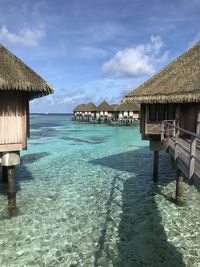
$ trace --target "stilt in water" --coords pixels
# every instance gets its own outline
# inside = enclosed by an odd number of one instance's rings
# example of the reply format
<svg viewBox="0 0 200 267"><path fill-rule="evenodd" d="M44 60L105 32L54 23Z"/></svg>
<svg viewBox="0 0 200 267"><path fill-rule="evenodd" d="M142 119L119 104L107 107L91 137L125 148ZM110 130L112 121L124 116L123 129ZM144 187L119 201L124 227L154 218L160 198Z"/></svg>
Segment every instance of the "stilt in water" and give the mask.
<svg viewBox="0 0 200 267"><path fill-rule="evenodd" d="M3 182L4 183L8 183L8 176L7 167L6 166L2 166L2 176L3 180L2 178Z"/></svg>
<svg viewBox="0 0 200 267"><path fill-rule="evenodd" d="M179 169L177 172L176 188L176 196L175 200L177 205L182 206L183 204L183 176L181 172L180 171Z"/></svg>
<svg viewBox="0 0 200 267"><path fill-rule="evenodd" d="M159 151L154 151L154 155L153 166L153 180L156 184L158 181L158 167L159 155Z"/></svg>
<svg viewBox="0 0 200 267"><path fill-rule="evenodd" d="M15 166L8 166L7 168L8 184L8 206L9 210L11 213L15 211L16 209L16 179Z"/></svg>

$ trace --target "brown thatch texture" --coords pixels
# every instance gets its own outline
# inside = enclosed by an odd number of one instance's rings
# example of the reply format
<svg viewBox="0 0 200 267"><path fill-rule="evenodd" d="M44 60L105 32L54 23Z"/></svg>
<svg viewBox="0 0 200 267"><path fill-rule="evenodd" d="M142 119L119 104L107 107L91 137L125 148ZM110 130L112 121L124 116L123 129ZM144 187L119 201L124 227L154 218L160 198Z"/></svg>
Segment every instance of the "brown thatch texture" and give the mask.
<svg viewBox="0 0 200 267"><path fill-rule="evenodd" d="M80 104L76 106L74 110L74 112L82 112L86 111L85 106L86 108L86 104Z"/></svg>
<svg viewBox="0 0 200 267"><path fill-rule="evenodd" d="M90 102L91 103L88 103L85 107L85 111L90 112L95 112L97 108L95 104L94 106L94 104Z"/></svg>
<svg viewBox="0 0 200 267"><path fill-rule="evenodd" d="M119 105L117 104L111 104L110 107L111 105L111 110L110 111L114 112L118 112L118 109Z"/></svg>
<svg viewBox="0 0 200 267"><path fill-rule="evenodd" d="M200 41L198 43L159 72L140 86L124 97L123 102L152 103L171 103L194 102L200 102Z"/></svg>
<svg viewBox="0 0 200 267"><path fill-rule="evenodd" d="M122 104L118 106L118 111L126 111L139 112L140 110L140 105L135 103L122 103Z"/></svg>
<svg viewBox="0 0 200 267"><path fill-rule="evenodd" d="M47 95L53 92L53 90L52 86L48 85L47 82L42 79L39 75L26 65L18 58L15 56L3 46L0 43L0 90L15 90L24 91L28 93L29 99L32 99Z"/></svg>
<svg viewBox="0 0 200 267"><path fill-rule="evenodd" d="M79 112L80 104L78 105L74 108L73 112Z"/></svg>
<svg viewBox="0 0 200 267"><path fill-rule="evenodd" d="M97 111L111 111L112 109L112 107L105 101L104 101L97 107Z"/></svg>

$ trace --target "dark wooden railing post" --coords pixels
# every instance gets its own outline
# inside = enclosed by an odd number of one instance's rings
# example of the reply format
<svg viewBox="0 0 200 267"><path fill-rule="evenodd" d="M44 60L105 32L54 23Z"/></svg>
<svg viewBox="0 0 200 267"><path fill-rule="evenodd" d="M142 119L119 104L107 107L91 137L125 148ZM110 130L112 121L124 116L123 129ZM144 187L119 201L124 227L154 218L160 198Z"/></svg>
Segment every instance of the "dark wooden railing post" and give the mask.
<svg viewBox="0 0 200 267"><path fill-rule="evenodd" d="M169 146L170 138L170 132L169 125L167 125L166 132L166 150Z"/></svg>
<svg viewBox="0 0 200 267"><path fill-rule="evenodd" d="M164 129L164 121L162 121L161 126L161 143L164 139L164 134L165 130Z"/></svg>
<svg viewBox="0 0 200 267"><path fill-rule="evenodd" d="M200 111L198 111L197 121L197 125L196 132L199 136L200 134Z"/></svg>
<svg viewBox="0 0 200 267"><path fill-rule="evenodd" d="M189 184L193 184L193 177L195 170L195 162L196 146L196 138L197 137L193 136L191 138L190 154L189 169Z"/></svg>
<svg viewBox="0 0 200 267"><path fill-rule="evenodd" d="M174 119L173 123L173 127L174 125L173 130L173 137L175 137L176 131L176 127L175 129L176 125L176 121Z"/></svg>
<svg viewBox="0 0 200 267"><path fill-rule="evenodd" d="M178 157L178 142L180 131L179 129L176 129L175 138L175 144L174 155L175 155L174 157L175 161Z"/></svg>

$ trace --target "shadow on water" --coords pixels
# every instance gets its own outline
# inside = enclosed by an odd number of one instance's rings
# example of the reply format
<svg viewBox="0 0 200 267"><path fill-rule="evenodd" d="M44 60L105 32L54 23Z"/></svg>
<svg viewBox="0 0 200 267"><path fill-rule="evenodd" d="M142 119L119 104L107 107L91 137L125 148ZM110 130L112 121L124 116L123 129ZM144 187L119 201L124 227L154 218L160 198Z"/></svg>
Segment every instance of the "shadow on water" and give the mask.
<svg viewBox="0 0 200 267"><path fill-rule="evenodd" d="M128 172L127 179L120 175L114 176L111 185L110 195L107 201L107 210L104 228L102 229L98 244L98 249L95 256L95 267L100 266L109 266L105 263L112 262L112 266L117 267L170 267L182 267L186 266L183 261L181 253L173 245L169 243L163 227L161 223L162 219L160 214L154 197L158 194L162 195L157 186L152 181L152 162L151 153L147 147L140 149L110 156L90 161L91 164L104 166L124 172ZM109 241L106 236L111 224L114 223L111 218L111 207L116 200L114 198L115 191L119 189L117 184L122 183L122 210L121 221L118 228L118 234L119 240L117 245L118 251L118 255L112 254L107 244ZM166 165L167 155L161 152L160 161L160 176L159 185L165 185L175 178L174 174ZM171 201L169 197L164 195L167 200Z"/></svg>
<svg viewBox="0 0 200 267"><path fill-rule="evenodd" d="M37 161L44 157L49 156L49 153L43 152L41 153L33 153L25 155L21 157L21 164L17 166L16 167L16 192L19 192L21 189L21 183L34 179L31 172L28 170L27 165L29 164ZM4 183L2 178L2 168L0 168L0 194L8 196L7 195L8 187L7 183ZM5 209L7 204L5 201ZM4 214L3 217L4 219ZM1 220L1 215L0 218Z"/></svg>
<svg viewBox="0 0 200 267"><path fill-rule="evenodd" d="M45 152L41 152L39 153L33 153L22 156L21 159L22 164L30 164L35 162L41 159L42 158L43 158L50 155L50 153Z"/></svg>
<svg viewBox="0 0 200 267"><path fill-rule="evenodd" d="M90 137L85 139L72 137L70 136L65 136L60 138L63 140L68 141L73 141L77 143L95 144L101 144L106 142L107 137Z"/></svg>

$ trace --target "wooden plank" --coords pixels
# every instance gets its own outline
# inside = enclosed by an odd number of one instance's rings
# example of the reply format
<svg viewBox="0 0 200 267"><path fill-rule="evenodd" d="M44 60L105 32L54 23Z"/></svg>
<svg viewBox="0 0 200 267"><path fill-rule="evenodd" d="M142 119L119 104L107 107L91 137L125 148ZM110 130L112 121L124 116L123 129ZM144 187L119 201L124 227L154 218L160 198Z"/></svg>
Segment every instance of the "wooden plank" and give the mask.
<svg viewBox="0 0 200 267"><path fill-rule="evenodd" d="M1 92L0 105L0 144L2 145L6 144L21 143L22 141L22 104L23 94L22 92L10 91L3 91Z"/></svg>
<svg viewBox="0 0 200 267"><path fill-rule="evenodd" d="M195 158L196 146L196 137L192 137L190 149L190 155L189 170L189 180L192 179L193 174L194 176L195 166L195 160L194 156Z"/></svg>
<svg viewBox="0 0 200 267"><path fill-rule="evenodd" d="M175 159L175 161L178 157L178 152L179 152L178 148L178 144L180 131L177 129L175 129L175 147L174 148L175 152L174 150L175 156L174 155Z"/></svg>
<svg viewBox="0 0 200 267"><path fill-rule="evenodd" d="M161 143L164 139L164 131L165 133L164 126L164 122L162 122L161 125Z"/></svg>
<svg viewBox="0 0 200 267"><path fill-rule="evenodd" d="M200 111L198 111L197 120L197 127L196 132L199 136L200 134Z"/></svg>
<svg viewBox="0 0 200 267"><path fill-rule="evenodd" d="M161 124L157 122L158 123L149 123L147 122L145 126L147 136L148 135L160 135L161 131Z"/></svg>
<svg viewBox="0 0 200 267"><path fill-rule="evenodd" d="M179 158L176 160L178 168L181 170L185 177L188 177L188 167L186 163L180 158Z"/></svg>
<svg viewBox="0 0 200 267"><path fill-rule="evenodd" d="M197 135L193 133L191 133L173 125L172 124L172 128L176 129L175 136L175 138L173 133L172 131L172 135L168 141L169 149L168 151L172 157L176 160L177 164L177 165L183 173L185 177L186 177L191 181L192 181L194 176L199 177L200 179L200 136ZM191 139L187 138L180 137L180 131L184 132L188 135L187 136L191 135ZM163 143L167 143L167 139L164 139ZM169 132L166 134L169 139Z"/></svg>
<svg viewBox="0 0 200 267"><path fill-rule="evenodd" d="M15 151L22 150L23 148L23 144L21 143L15 143L13 144L0 144L0 152L4 152Z"/></svg>

